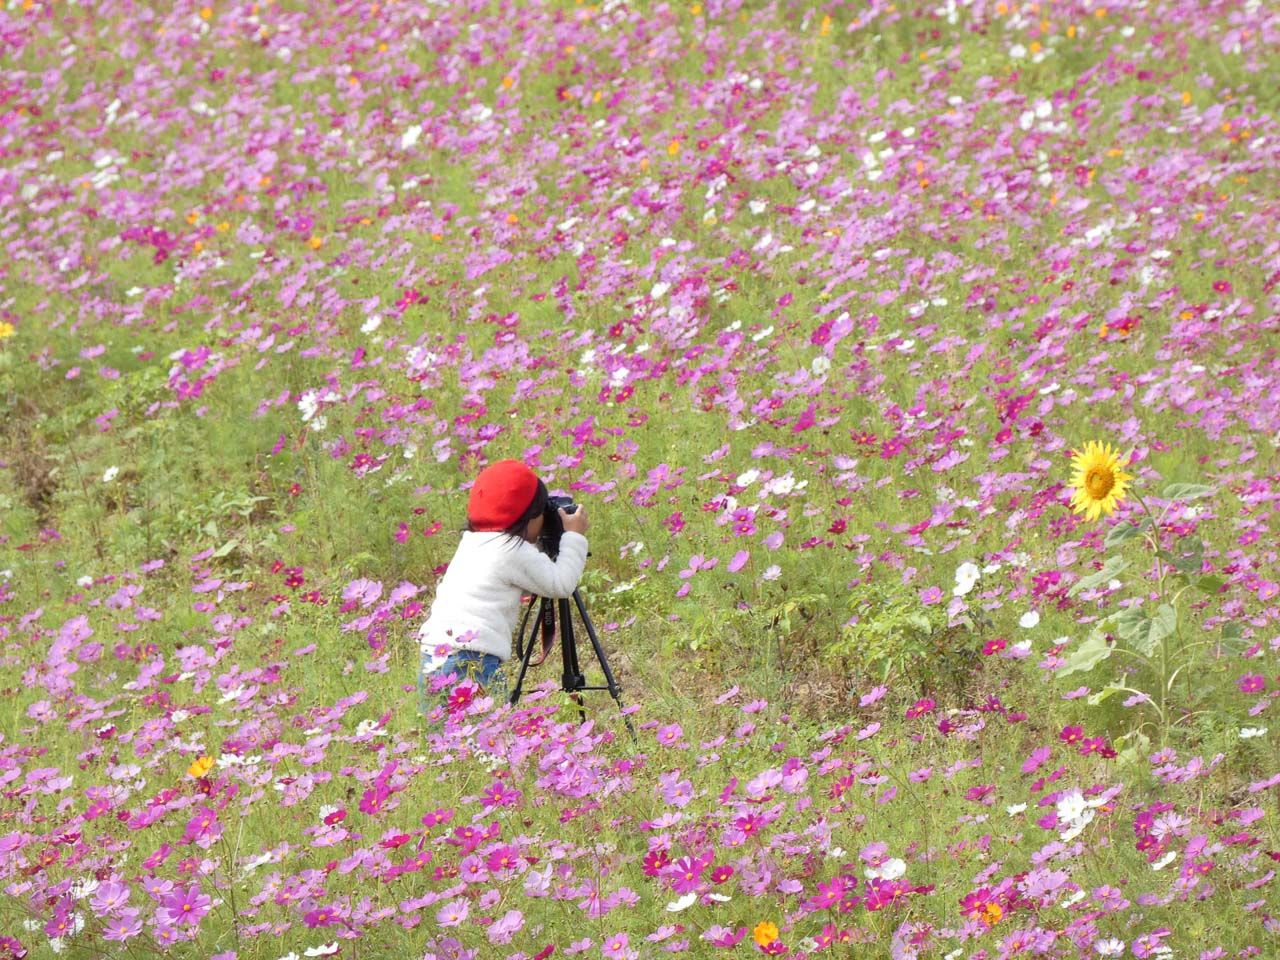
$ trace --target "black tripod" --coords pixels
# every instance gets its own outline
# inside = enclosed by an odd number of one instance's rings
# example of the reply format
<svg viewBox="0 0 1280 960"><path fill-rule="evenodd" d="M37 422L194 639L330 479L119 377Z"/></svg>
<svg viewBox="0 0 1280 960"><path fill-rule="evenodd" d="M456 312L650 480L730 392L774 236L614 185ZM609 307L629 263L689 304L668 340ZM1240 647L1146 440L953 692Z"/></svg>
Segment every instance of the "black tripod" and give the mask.
<svg viewBox="0 0 1280 960"><path fill-rule="evenodd" d="M522 692L522 685L535 649L535 632L541 631L541 645L544 659L555 639L558 607L559 635L563 664L562 689L573 697L579 706L580 718L586 719L580 692L584 690L607 690L621 708L621 690L608 664L604 651L579 590L575 589L571 597L578 616L590 640L606 681L606 686L588 686L579 661L569 598L552 599L545 597L534 597L527 607L517 632L517 655L521 661L521 666L509 699L512 705L516 704ZM634 741L636 733L629 717L624 715L624 721ZM537 619L530 625L529 621L536 604L538 611Z"/></svg>

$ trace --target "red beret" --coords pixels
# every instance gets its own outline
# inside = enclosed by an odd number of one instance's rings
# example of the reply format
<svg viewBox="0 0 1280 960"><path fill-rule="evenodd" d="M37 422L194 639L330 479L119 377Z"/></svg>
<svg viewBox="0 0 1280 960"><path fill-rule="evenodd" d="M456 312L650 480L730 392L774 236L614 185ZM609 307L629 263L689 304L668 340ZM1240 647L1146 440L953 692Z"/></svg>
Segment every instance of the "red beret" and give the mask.
<svg viewBox="0 0 1280 960"><path fill-rule="evenodd" d="M480 472L470 491L467 513L472 529L478 531L504 530L520 519L532 503L538 489L538 478L528 466L517 460L508 459L495 462Z"/></svg>

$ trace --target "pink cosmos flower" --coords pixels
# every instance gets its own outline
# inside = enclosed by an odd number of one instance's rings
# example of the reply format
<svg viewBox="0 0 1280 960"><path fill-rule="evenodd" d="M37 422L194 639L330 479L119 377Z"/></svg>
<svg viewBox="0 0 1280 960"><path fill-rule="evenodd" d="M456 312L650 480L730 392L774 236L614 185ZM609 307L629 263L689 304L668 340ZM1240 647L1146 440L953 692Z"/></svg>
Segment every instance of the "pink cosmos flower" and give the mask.
<svg viewBox="0 0 1280 960"><path fill-rule="evenodd" d="M464 898L459 898L449 902L439 909L436 914L437 923L443 927L452 927L461 925L467 918L469 914L469 902Z"/></svg>
<svg viewBox="0 0 1280 960"><path fill-rule="evenodd" d="M173 926L195 926L209 911L211 898L201 893L198 885L193 885L177 890L166 897L156 912L156 919L163 924Z"/></svg>
<svg viewBox="0 0 1280 960"><path fill-rule="evenodd" d="M601 945L603 956L609 960L631 960L638 956L638 952L629 948L629 937L624 931L607 938Z"/></svg>
<svg viewBox="0 0 1280 960"><path fill-rule="evenodd" d="M935 708L936 704L934 700L930 698L922 698L909 707L905 713L906 719L912 719L921 716L930 712Z"/></svg>
<svg viewBox="0 0 1280 960"><path fill-rule="evenodd" d="M481 804L487 810L499 807L515 806L519 801L522 795L521 791L500 782L495 782L483 791L481 798Z"/></svg>
<svg viewBox="0 0 1280 960"><path fill-rule="evenodd" d="M120 911L105 922L102 931L104 939L116 942L124 942L136 936L141 932L143 924L138 909L127 908Z"/></svg>
<svg viewBox="0 0 1280 960"><path fill-rule="evenodd" d="M183 843L190 843L205 849L209 849L221 835L223 830L223 825L218 821L216 812L212 808L202 806L195 809L194 814L187 823L183 838Z"/></svg>
<svg viewBox="0 0 1280 960"><path fill-rule="evenodd" d="M657 743L667 745L678 743L683 733L681 726L677 723L673 723L668 725L660 727L657 733Z"/></svg>
<svg viewBox="0 0 1280 960"><path fill-rule="evenodd" d="M1265 690L1266 684L1266 679L1263 675L1257 674L1244 674L1238 679L1237 684L1238 688L1243 692L1248 693L1256 693Z"/></svg>

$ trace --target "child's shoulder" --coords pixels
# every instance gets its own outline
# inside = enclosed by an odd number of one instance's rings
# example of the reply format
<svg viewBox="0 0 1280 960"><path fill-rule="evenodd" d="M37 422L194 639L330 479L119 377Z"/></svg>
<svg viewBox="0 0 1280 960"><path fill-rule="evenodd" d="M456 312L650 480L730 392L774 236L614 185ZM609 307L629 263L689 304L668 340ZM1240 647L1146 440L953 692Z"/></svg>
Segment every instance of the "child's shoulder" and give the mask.
<svg viewBox="0 0 1280 960"><path fill-rule="evenodd" d="M458 554L492 555L504 555L528 548L534 549L532 545L518 538L510 536L502 532L476 531L464 531L458 547Z"/></svg>

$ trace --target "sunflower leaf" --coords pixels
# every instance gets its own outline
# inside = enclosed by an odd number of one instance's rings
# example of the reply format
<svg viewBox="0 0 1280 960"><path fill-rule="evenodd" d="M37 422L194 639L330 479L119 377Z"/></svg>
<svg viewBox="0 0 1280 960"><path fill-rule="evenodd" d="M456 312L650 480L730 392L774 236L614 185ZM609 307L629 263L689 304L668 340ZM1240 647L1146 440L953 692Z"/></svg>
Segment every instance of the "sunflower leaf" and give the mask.
<svg viewBox="0 0 1280 960"><path fill-rule="evenodd" d="M1177 621L1176 612L1170 604L1161 604L1153 616L1147 617L1139 612L1138 617L1130 617L1127 622L1118 623L1121 636L1131 644L1135 650L1147 657L1152 656L1158 644L1167 637L1175 633ZM1127 608L1131 610L1139 610L1139 608ZM1126 619L1122 615L1121 622Z"/></svg>
<svg viewBox="0 0 1280 960"><path fill-rule="evenodd" d="M1123 608L1113 616L1116 632L1121 638L1127 641L1133 641L1140 631L1145 629L1145 625L1150 619L1143 610L1142 605L1131 605Z"/></svg>
<svg viewBox="0 0 1280 960"><path fill-rule="evenodd" d="M1088 672L1112 654L1112 648L1105 639L1106 633L1104 627L1111 618L1109 617L1099 623L1084 642L1074 649L1066 659L1064 665L1057 670L1056 676L1060 678L1077 672L1082 673Z"/></svg>
<svg viewBox="0 0 1280 960"><path fill-rule="evenodd" d="M1157 552L1157 556L1171 568L1176 570L1183 574L1191 574L1198 573L1202 566L1202 558L1200 554L1186 555L1179 555L1167 550L1162 549Z"/></svg>
<svg viewBox="0 0 1280 960"><path fill-rule="evenodd" d="M1127 522L1119 522L1109 530L1105 540L1105 547L1109 550L1140 535L1149 524L1149 520L1144 519L1141 523L1135 525Z"/></svg>
<svg viewBox="0 0 1280 960"><path fill-rule="evenodd" d="M1162 497L1167 500L1189 500L1211 496L1217 492L1217 487L1206 485L1174 483L1167 486L1162 492Z"/></svg>
<svg viewBox="0 0 1280 960"><path fill-rule="evenodd" d="M1172 562L1174 567L1182 573L1187 574L1199 573L1203 565L1202 557L1199 555L1192 555L1188 556L1175 557Z"/></svg>
<svg viewBox="0 0 1280 960"><path fill-rule="evenodd" d="M1098 705L1117 693L1126 692L1129 688L1113 683L1107 685L1101 690L1091 695L1087 698L1088 705Z"/></svg>
<svg viewBox="0 0 1280 960"><path fill-rule="evenodd" d="M1150 749L1150 739L1138 730L1134 730L1116 740L1115 746L1118 751L1118 762L1125 765L1142 764L1145 768ZM1127 744L1122 749L1121 744Z"/></svg>
<svg viewBox="0 0 1280 960"><path fill-rule="evenodd" d="M1068 596L1074 596L1081 591L1093 588L1114 578L1129 566L1129 562L1121 557L1109 557L1101 569L1079 580L1071 586L1068 592Z"/></svg>

